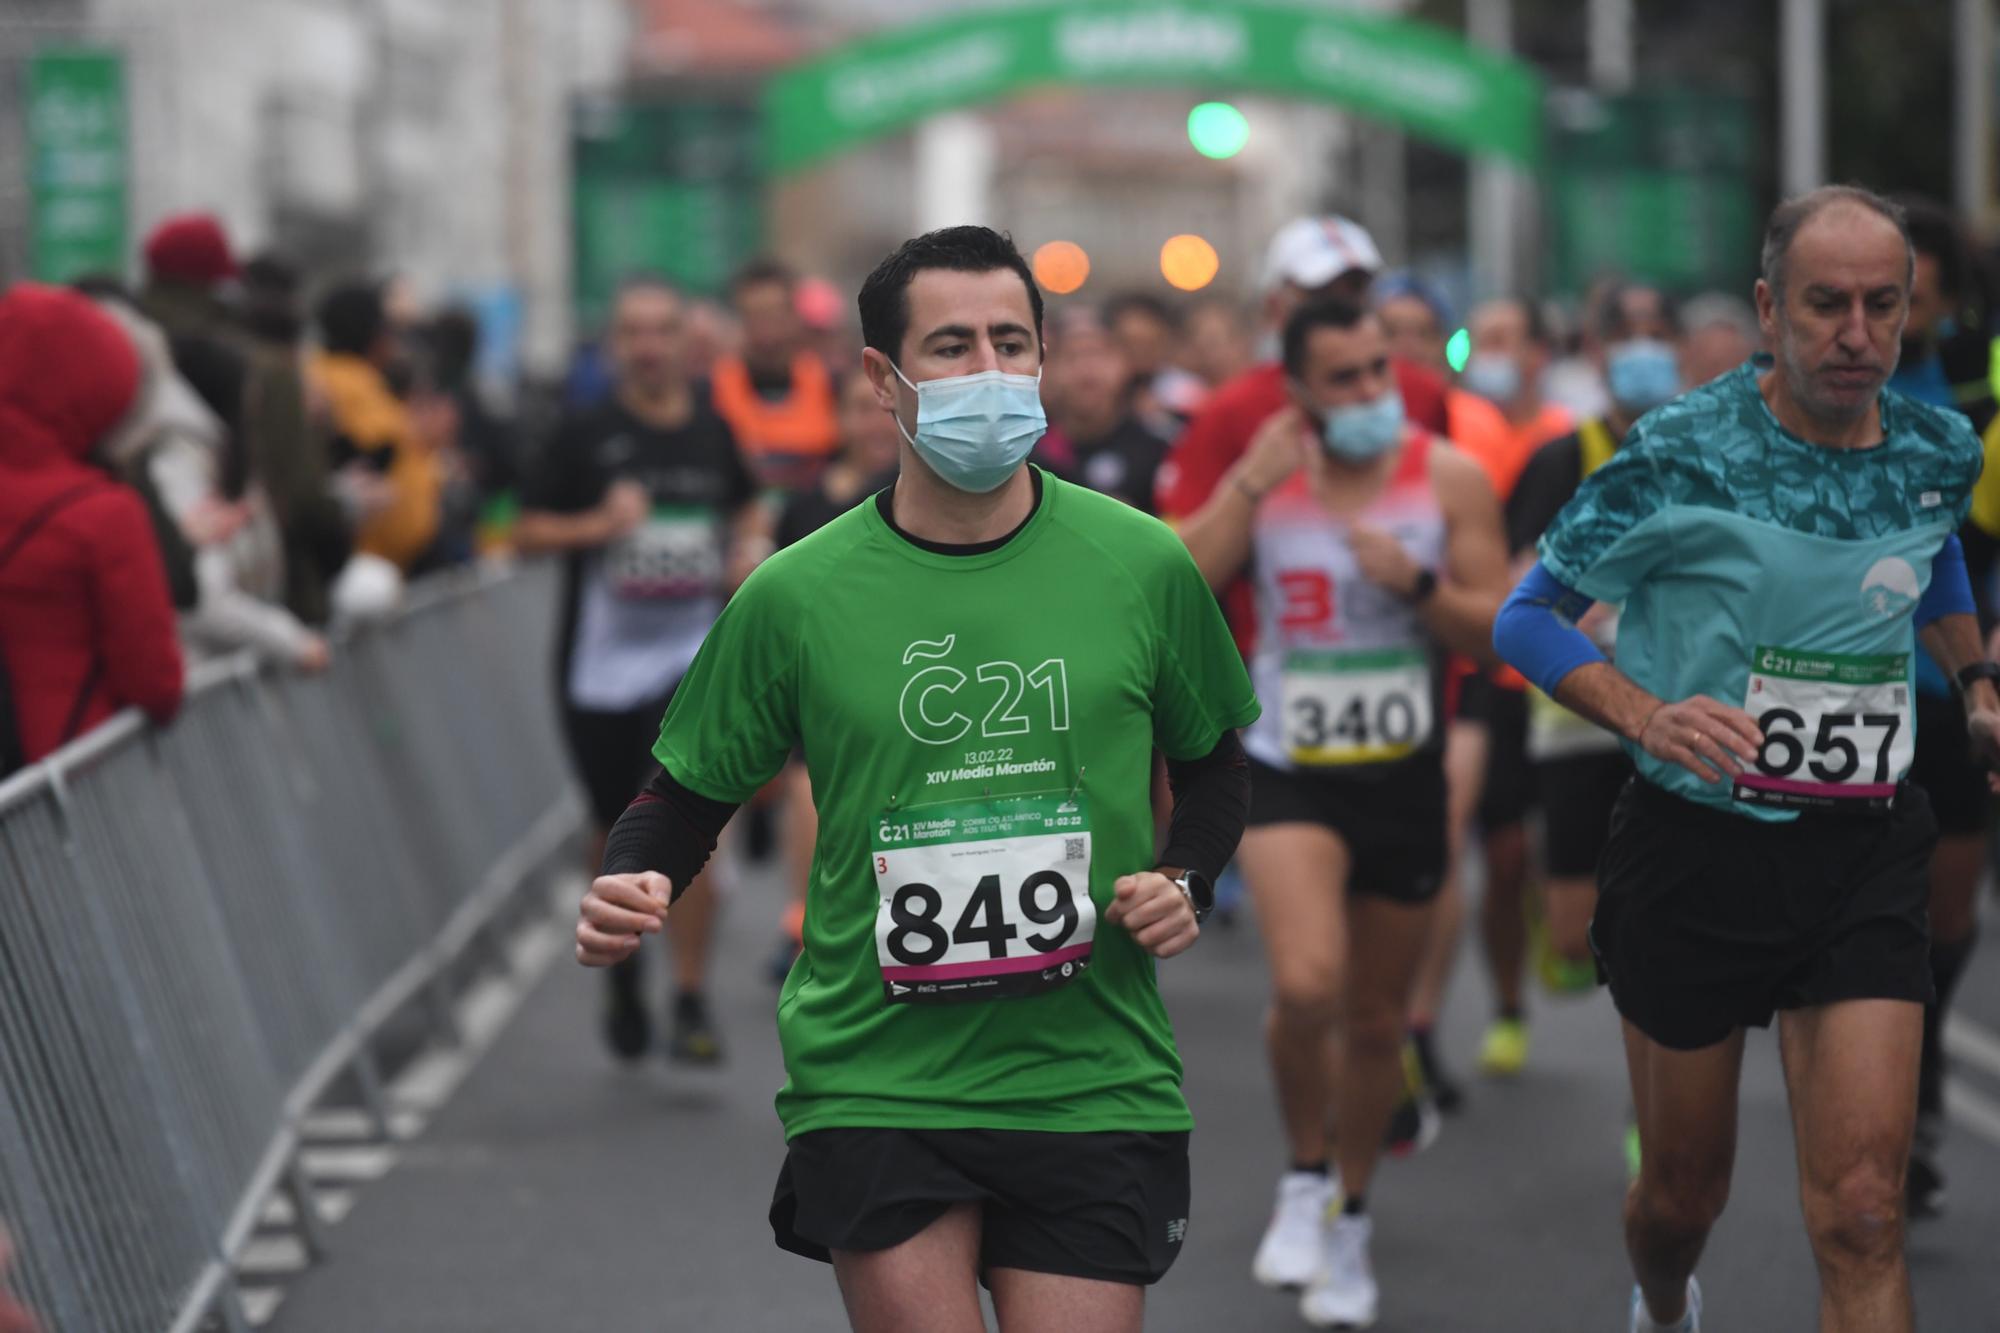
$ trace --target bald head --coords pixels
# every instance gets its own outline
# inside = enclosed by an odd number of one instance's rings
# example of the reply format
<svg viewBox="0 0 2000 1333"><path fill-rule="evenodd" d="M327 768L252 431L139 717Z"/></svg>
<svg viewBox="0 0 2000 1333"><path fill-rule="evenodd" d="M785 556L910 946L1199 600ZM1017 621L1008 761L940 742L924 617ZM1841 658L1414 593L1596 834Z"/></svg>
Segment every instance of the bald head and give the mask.
<svg viewBox="0 0 2000 1333"><path fill-rule="evenodd" d="M1827 234L1816 238L1839 247L1872 242L1901 251L1906 272L1905 288L1914 275L1915 253L1902 207L1884 197L1856 186L1835 185L1822 187L1781 203L1773 212L1768 223L1761 254L1761 278L1782 301L1796 248L1806 233Z"/></svg>

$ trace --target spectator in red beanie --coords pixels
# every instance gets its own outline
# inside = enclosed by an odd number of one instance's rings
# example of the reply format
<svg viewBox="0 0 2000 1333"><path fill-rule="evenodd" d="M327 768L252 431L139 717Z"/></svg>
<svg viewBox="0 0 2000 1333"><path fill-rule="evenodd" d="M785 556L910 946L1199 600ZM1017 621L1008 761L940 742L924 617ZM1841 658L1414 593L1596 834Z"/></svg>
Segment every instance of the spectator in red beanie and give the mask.
<svg viewBox="0 0 2000 1333"><path fill-rule="evenodd" d="M223 284L239 275L238 265L220 221L209 213L192 213L169 217L155 226L144 241L145 281L138 300L142 313L167 334L175 368L222 422L226 432L223 478L225 492L232 498L239 497L251 474L258 444L245 436L245 415L251 366L241 329L224 299Z"/></svg>
<svg viewBox="0 0 2000 1333"><path fill-rule="evenodd" d="M0 687L11 706L0 718L0 770L39 759L130 704L164 722L176 711L183 691L183 669L169 590L148 514L139 496L92 462L93 449L131 408L139 382L138 360L125 333L87 298L74 292L22 282L0 297Z"/></svg>
<svg viewBox="0 0 2000 1333"><path fill-rule="evenodd" d="M194 213L167 218L156 226L143 245L148 276L210 289L237 275L238 267L221 224L212 214Z"/></svg>

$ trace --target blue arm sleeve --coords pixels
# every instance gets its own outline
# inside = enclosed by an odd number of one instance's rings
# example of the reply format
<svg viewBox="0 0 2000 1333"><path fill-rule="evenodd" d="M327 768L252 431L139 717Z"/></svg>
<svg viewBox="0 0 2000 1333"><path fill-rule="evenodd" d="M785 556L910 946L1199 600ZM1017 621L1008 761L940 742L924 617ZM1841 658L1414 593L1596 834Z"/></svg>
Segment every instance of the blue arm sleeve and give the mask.
<svg viewBox="0 0 2000 1333"><path fill-rule="evenodd" d="M1976 611L1962 544L1958 535L1950 535L1934 557L1931 580L1915 611L1914 624L1921 628L1945 616L1955 614L1975 615Z"/></svg>
<svg viewBox="0 0 2000 1333"><path fill-rule="evenodd" d="M1493 642L1498 655L1551 697L1562 679L1580 666L1606 660L1594 643L1572 623L1589 610L1593 599L1560 583L1542 564L1537 563L1508 598L1495 620Z"/></svg>

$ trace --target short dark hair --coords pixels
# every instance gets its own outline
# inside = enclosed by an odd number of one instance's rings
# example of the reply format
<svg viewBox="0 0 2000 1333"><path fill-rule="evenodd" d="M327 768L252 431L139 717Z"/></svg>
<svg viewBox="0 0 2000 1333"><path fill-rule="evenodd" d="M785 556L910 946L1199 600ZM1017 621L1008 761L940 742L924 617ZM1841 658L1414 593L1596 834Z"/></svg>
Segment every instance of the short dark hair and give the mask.
<svg viewBox="0 0 2000 1333"><path fill-rule="evenodd" d="M1135 313L1155 321L1171 330L1179 330L1182 325L1182 313L1156 294L1137 291L1128 291L1113 295L1103 304L1102 319L1107 327L1113 326L1124 316Z"/></svg>
<svg viewBox="0 0 2000 1333"><path fill-rule="evenodd" d="M1313 332L1322 328L1341 330L1353 329L1374 313L1364 305L1338 296L1323 296L1310 299L1297 306L1287 319L1282 332L1282 360L1285 371L1295 379L1302 378L1308 345Z"/></svg>
<svg viewBox="0 0 2000 1333"><path fill-rule="evenodd" d="M426 331L435 374L444 386L455 387L467 379L478 356L480 341L480 327L474 313L463 306L452 305L435 314Z"/></svg>
<svg viewBox="0 0 2000 1333"><path fill-rule="evenodd" d="M137 310L137 302L134 293L121 276L115 273L100 270L83 273L70 280L71 289L101 303L113 303L130 310Z"/></svg>
<svg viewBox="0 0 2000 1333"><path fill-rule="evenodd" d="M303 333L304 315L300 293L304 281L298 267L281 255L267 251L254 256L243 265L240 277L241 296L239 317L251 334L261 340L289 347L297 343Z"/></svg>
<svg viewBox="0 0 2000 1333"><path fill-rule="evenodd" d="M327 291L318 304L315 315L321 341L327 352L365 357L386 329L387 318L382 289L379 284L364 282L343 282Z"/></svg>
<svg viewBox="0 0 2000 1333"><path fill-rule="evenodd" d="M1894 225L1903 239L1910 256L1906 288L1913 279L1916 249L1904 209L1888 198L1856 185L1841 184L1823 186L1780 203L1770 215L1760 254L1760 276L1776 296L1782 297L1785 287L1786 266L1790 250L1799 230L1822 211L1837 204L1851 204L1871 211Z"/></svg>
<svg viewBox="0 0 2000 1333"><path fill-rule="evenodd" d="M745 263L733 274L728 285L728 295L733 301L747 288L768 284L781 286L789 291L796 287L798 279L795 271L781 261L771 257L757 257Z"/></svg>
<svg viewBox="0 0 2000 1333"><path fill-rule="evenodd" d="M1630 331L1625 304L1627 298L1635 294L1644 293L1655 296L1659 302L1662 316L1670 331L1679 332L1679 314L1676 302L1663 288L1644 281L1621 281L1612 284L1603 291L1590 320L1590 329L1600 341L1615 341L1628 335Z"/></svg>
<svg viewBox="0 0 2000 1333"><path fill-rule="evenodd" d="M241 284L246 290L288 299L294 298L301 285L302 279L298 266L284 256L275 252L259 252L244 263L240 277Z"/></svg>
<svg viewBox="0 0 2000 1333"><path fill-rule="evenodd" d="M1020 276L1028 294L1038 346L1043 343L1044 301L1030 268L1009 235L975 224L939 229L906 241L876 267L863 283L857 300L863 343L898 363L909 320L908 288L918 272L934 269L978 273L1008 269Z"/></svg>
<svg viewBox="0 0 2000 1333"><path fill-rule="evenodd" d="M1512 306L1520 310L1524 317L1525 333L1530 343L1548 347L1553 340L1547 313L1541 303L1532 296L1518 292L1507 292L1490 297L1474 306L1468 317L1468 324L1475 320L1479 310L1488 306Z"/></svg>
<svg viewBox="0 0 2000 1333"><path fill-rule="evenodd" d="M1916 195L1899 195L1893 201L1904 210L1905 230L1916 254L1932 256L1938 264L1940 288L1947 296L1964 295L1970 263L1967 246L1957 218L1948 208L1930 198Z"/></svg>

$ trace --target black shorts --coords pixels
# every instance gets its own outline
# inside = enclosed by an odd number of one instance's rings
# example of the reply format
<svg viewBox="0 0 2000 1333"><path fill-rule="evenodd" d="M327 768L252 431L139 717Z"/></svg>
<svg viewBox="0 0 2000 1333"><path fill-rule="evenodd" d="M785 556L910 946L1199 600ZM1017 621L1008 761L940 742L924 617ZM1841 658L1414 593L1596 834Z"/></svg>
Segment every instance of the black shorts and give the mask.
<svg viewBox="0 0 2000 1333"><path fill-rule="evenodd" d="M592 816L599 827L610 828L645 784L654 762L652 750L660 734L661 721L675 689L671 686L665 694L635 709L614 712L581 709L569 704L564 707L564 731L579 777L585 787Z"/></svg>
<svg viewBox="0 0 2000 1333"><path fill-rule="evenodd" d="M768 1216L779 1248L825 1262L831 1250L875 1251L891 1248L915 1236L957 1203L977 1203L981 1209L980 1280L995 1267L1147 1286L1161 1279L1179 1255L1190 1212L1188 1133L1076 1133L966 1129L836 1128L809 1132L791 1139Z"/></svg>
<svg viewBox="0 0 2000 1333"><path fill-rule="evenodd" d="M1536 780L1544 832L1544 861L1547 873L1553 878L1574 879L1594 878L1609 831L1613 811L1623 787L1633 774L1632 763L1621 749L1544 759L1536 764Z"/></svg>
<svg viewBox="0 0 2000 1333"><path fill-rule="evenodd" d="M1922 789L1903 783L1891 810L1882 814L1805 814L1789 824L1768 823L1693 804L1636 778L1619 799L1599 869L1599 898L1590 930L1592 947L1620 1014L1657 1043L1687 1051L1719 1043L1739 1027L1768 1025L1774 1012L1870 997L1928 1003L1933 996L1927 919L1928 862L1938 831Z"/></svg>
<svg viewBox="0 0 2000 1333"><path fill-rule="evenodd" d="M1247 822L1250 827L1299 822L1321 825L1340 835L1350 854L1349 892L1413 904L1426 903L1441 890L1446 866L1447 807L1441 757L1433 753L1402 761L1392 771L1361 778L1284 771L1251 759L1252 798Z"/></svg>
<svg viewBox="0 0 2000 1333"><path fill-rule="evenodd" d="M1992 808L1985 771L1974 761L1968 740L1963 705L1955 695L1936 696L1921 692L1916 695L1916 746L1909 779L1927 792L1942 835L1967 835L1983 833L1988 827Z"/></svg>
<svg viewBox="0 0 2000 1333"><path fill-rule="evenodd" d="M1490 738L1483 786L1475 820L1483 832L1522 824L1537 800L1535 767L1528 758L1529 704L1526 692L1488 683L1484 717Z"/></svg>
<svg viewBox="0 0 2000 1333"><path fill-rule="evenodd" d="M1489 719L1494 687L1488 675L1482 671L1468 671L1457 677L1458 691L1453 715L1455 720L1485 724Z"/></svg>

